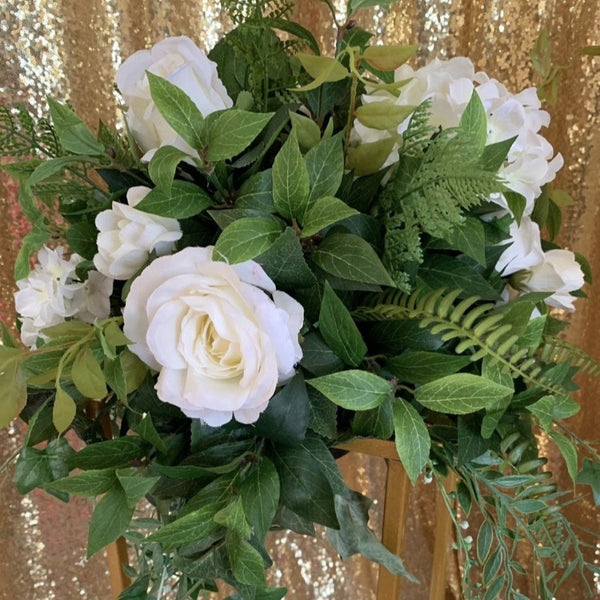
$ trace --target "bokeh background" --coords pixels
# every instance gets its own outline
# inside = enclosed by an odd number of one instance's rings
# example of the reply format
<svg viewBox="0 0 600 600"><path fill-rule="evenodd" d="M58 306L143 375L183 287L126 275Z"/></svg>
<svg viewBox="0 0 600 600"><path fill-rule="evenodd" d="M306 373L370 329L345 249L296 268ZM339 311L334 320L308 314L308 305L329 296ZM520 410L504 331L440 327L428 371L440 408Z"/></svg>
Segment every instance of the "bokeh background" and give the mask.
<svg viewBox="0 0 600 600"><path fill-rule="evenodd" d="M570 191L577 203L566 212L562 244L589 257L596 280L600 277L600 58L578 56L578 48L600 42L600 3L596 0L400 0L387 12L374 8L363 12L358 23L377 32L383 42L420 44L417 66L434 57L470 56L477 67L503 82L514 92L536 83L529 53L542 28L549 29L555 65L570 65L563 73L556 105L547 107L553 120L545 135L566 160L557 184ZM188 35L207 51L230 26L217 1L205 0L1 0L0 5L0 103L23 103L40 116L46 113L46 95L70 101L77 113L94 128L100 118L111 124L119 120L118 100L113 87L115 70L123 58L170 35ZM24 499L14 490L12 465L21 430L18 425L0 433L0 600L107 600L111 597L104 555L84 562L86 533L91 507L87 501L74 500L67 506L39 491ZM277 566L272 569L272 582L288 586L290 600L373 600L378 570L359 558L341 564L326 543L288 534L272 539L272 552ZM423 586L404 585L403 598L427 599L433 544L434 496L432 486L421 486L411 494L405 551L407 566L424 582ZM17 207L15 186L4 175L0 179L0 314L6 322L14 318L12 267L25 226ZM350 485L376 499L372 525L381 528L381 503L386 468L382 460L357 455L344 458L340 463ZM600 288L594 289L589 300L578 302L567 337L600 359ZM298 0L295 19L313 31L325 50L332 52L334 35L326 6L316 0ZM582 378L579 397L584 409L572 421L572 427L587 439L597 439L600 426L597 382ZM590 498L586 497L572 509L582 526L598 526ZM447 599L456 599L456 560L449 561ZM553 470L560 472L564 488L570 486L561 461L549 447ZM584 593L576 583L557 600L581 598Z"/></svg>

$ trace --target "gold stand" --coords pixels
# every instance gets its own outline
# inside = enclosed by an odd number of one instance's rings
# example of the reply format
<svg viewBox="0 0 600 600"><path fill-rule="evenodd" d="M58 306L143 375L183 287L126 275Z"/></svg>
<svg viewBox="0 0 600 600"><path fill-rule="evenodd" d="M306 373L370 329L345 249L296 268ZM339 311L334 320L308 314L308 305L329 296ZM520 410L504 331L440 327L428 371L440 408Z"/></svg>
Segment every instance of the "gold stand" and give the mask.
<svg viewBox="0 0 600 600"><path fill-rule="evenodd" d="M383 520L382 543L393 553L401 555L406 521L410 483L398 457L394 442L371 439L355 439L350 442L338 445L338 449L366 454L386 459L388 469L387 473ZM447 559L451 528L451 518L447 511L441 494L438 489L436 499L436 517L435 540L429 600L444 600L445 596L447 576ZM126 540L121 537L107 547L109 571L114 599L131 583L121 568L128 563ZM401 578L392 574L384 567L380 565L377 592L377 600L400 600ZM452 476L446 480L446 490L454 488L455 481Z"/></svg>

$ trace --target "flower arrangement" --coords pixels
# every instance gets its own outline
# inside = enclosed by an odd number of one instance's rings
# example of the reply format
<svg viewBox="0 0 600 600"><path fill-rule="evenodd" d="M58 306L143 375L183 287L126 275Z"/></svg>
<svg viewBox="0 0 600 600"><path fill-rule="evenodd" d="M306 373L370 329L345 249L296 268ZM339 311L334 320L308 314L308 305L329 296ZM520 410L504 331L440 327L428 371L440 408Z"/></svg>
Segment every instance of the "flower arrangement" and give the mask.
<svg viewBox="0 0 600 600"><path fill-rule="evenodd" d="M126 59L116 78L125 105L125 134L100 125L96 136L68 105L49 100L50 120L35 121L22 107L0 109L2 151L17 161L1 167L20 181L20 205L31 224L15 266L18 337L4 326L0 349L1 425L20 415L29 427L16 467L17 487L23 494L39 487L65 501L72 494L99 498L90 521L88 556L125 534L138 550L139 564L122 598L158 598L166 577L176 576L177 598L194 598L225 580L246 600L284 598L285 588L267 588L265 537L273 527L311 533L315 522L328 528L330 541L343 558L358 552L411 579L400 558L385 549L368 526L368 500L345 486L330 448L356 436L392 440L411 482L424 475L438 482L453 471L462 515L478 508L483 520L475 543L467 536L443 486L463 563L463 597L525 599L516 582L527 571L514 556L519 544L531 545L538 598L550 598L575 569L589 591L597 568L588 556L586 533L577 533L562 510L566 502L545 466L537 436L543 431L560 449L574 483L590 484L600 504L600 466L597 449L573 434L563 421L577 412L575 373L600 374L598 363L557 336L565 325L550 308L571 311L591 271L584 258L554 243L567 193L551 185L563 161L541 133L550 120L533 87L515 94L462 58L436 60L417 70L407 66L416 46L379 46L352 21L355 12L371 2L351 1L345 24L338 24L336 56L324 57L311 33L290 19L290 3L225 3L237 25L206 56L188 37L169 38ZM157 518L134 520L135 508L146 498ZM87 445L76 452L64 434L70 429Z"/></svg>

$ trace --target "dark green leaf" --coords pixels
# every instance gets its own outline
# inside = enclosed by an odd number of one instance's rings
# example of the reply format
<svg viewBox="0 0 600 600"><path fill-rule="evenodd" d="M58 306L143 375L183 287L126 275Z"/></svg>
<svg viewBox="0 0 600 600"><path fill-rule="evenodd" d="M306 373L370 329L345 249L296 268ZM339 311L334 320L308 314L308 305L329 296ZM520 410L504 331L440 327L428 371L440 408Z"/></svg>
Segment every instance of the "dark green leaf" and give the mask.
<svg viewBox="0 0 600 600"><path fill-rule="evenodd" d="M331 402L324 396L314 388L308 388L309 402L310 400L309 428L325 438L334 439L337 434L337 406Z"/></svg>
<svg viewBox="0 0 600 600"><path fill-rule="evenodd" d="M198 214L207 208L213 205L213 202L206 192L196 185L189 182L176 180L172 182L170 194L167 194L165 190L161 188L154 188L135 208L139 210L165 217L179 219L187 218Z"/></svg>
<svg viewBox="0 0 600 600"><path fill-rule="evenodd" d="M140 438L131 436L128 436L93 444L84 448L69 458L69 468L92 469L99 469L113 467L128 466L129 462L142 458L146 455L147 449L147 444Z"/></svg>
<svg viewBox="0 0 600 600"><path fill-rule="evenodd" d="M239 191L235 206L236 208L255 209L270 213L275 211L273 200L273 193L272 170L268 169L254 175L244 182Z"/></svg>
<svg viewBox="0 0 600 600"><path fill-rule="evenodd" d="M473 91L470 100L465 109L461 117L459 127L460 133L466 135L470 143L479 151L483 151L487 137L487 116L482 101L476 91Z"/></svg>
<svg viewBox="0 0 600 600"><path fill-rule="evenodd" d="M146 413L138 423L132 427L133 431L139 434L141 438L154 446L160 453L167 453L167 448L165 442L160 436L157 431L150 414Z"/></svg>
<svg viewBox="0 0 600 600"><path fill-rule="evenodd" d="M387 361L386 366L400 381L417 384L424 384L455 373L460 370L471 362L468 356L444 354L436 352L418 351L408 351Z"/></svg>
<svg viewBox="0 0 600 600"><path fill-rule="evenodd" d="M582 468L577 477L577 484L589 484L592 488L595 505L600 507L600 463L584 458Z"/></svg>
<svg viewBox="0 0 600 600"><path fill-rule="evenodd" d="M115 469L109 469L88 470L49 483L46 487L70 494L81 496L96 496L105 493L115 484L116 480Z"/></svg>
<svg viewBox="0 0 600 600"><path fill-rule="evenodd" d="M484 227L480 219L472 217L466 217L464 221L459 224L455 224L444 236L451 248L462 252L476 261L482 266L486 266L486 258L485 253L486 245Z"/></svg>
<svg viewBox="0 0 600 600"><path fill-rule="evenodd" d="M386 399L382 404L375 408L367 411L357 411L352 422L352 430L354 434L366 437L373 437L386 440L390 438L394 432L394 424L392 406L391 401Z"/></svg>
<svg viewBox="0 0 600 600"><path fill-rule="evenodd" d="M72 251L89 260L93 259L98 250L96 241L98 232L94 224L86 220L82 220L71 224L66 234L67 240Z"/></svg>
<svg viewBox="0 0 600 600"><path fill-rule="evenodd" d="M310 332L303 338L302 345L303 355L300 364L311 373L316 376L325 375L340 370L344 368L344 363L325 343L321 337L315 332Z"/></svg>

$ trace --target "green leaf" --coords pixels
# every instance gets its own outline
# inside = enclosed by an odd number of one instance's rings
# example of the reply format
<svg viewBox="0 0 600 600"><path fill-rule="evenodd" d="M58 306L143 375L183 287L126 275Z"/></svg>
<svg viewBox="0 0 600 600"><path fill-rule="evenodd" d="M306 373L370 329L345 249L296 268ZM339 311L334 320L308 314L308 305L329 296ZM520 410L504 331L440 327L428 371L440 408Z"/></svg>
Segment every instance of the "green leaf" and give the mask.
<svg viewBox="0 0 600 600"><path fill-rule="evenodd" d="M567 470L574 484L576 483L578 470L578 457L576 448L572 442L568 438L556 431L550 430L548 433L554 441L559 449L567 467Z"/></svg>
<svg viewBox="0 0 600 600"><path fill-rule="evenodd" d="M343 141L341 135L336 135L320 142L309 150L305 157L306 166L308 171L310 186L309 202L313 202L321 198L326 197L335 196L340 186L344 172L344 158Z"/></svg>
<svg viewBox="0 0 600 600"><path fill-rule="evenodd" d="M256 432L261 436L268 438L285 445L296 445L304 440L309 419L309 401L306 388L302 374L299 372L276 394L270 400L267 408L261 415L255 425Z"/></svg>
<svg viewBox="0 0 600 600"><path fill-rule="evenodd" d="M252 530L246 518L242 499L238 494L235 499L215 514L213 518L215 522L238 534L241 538L246 539L250 538Z"/></svg>
<svg viewBox="0 0 600 600"><path fill-rule="evenodd" d="M315 332L309 332L303 339L302 344L303 356L300 363L303 367L311 373L317 376L324 375L340 370L344 368L344 363L325 343L319 335Z"/></svg>
<svg viewBox="0 0 600 600"><path fill-rule="evenodd" d="M582 468L577 477L577 484L589 484L592 488L595 505L600 507L600 463L584 458Z"/></svg>
<svg viewBox="0 0 600 600"><path fill-rule="evenodd" d="M486 266L486 260L485 251L486 247L484 226L480 219L472 217L466 217L464 222L455 225L444 235L444 239L448 242L451 248L461 251L466 255L474 259L479 265Z"/></svg>
<svg viewBox="0 0 600 600"><path fill-rule="evenodd" d="M413 406L400 398L392 402L396 450L400 459L413 485L415 484L428 459L431 446L431 439L427 428L422 418Z"/></svg>
<svg viewBox="0 0 600 600"><path fill-rule="evenodd" d="M415 398L419 403L433 411L449 414L467 414L490 406L513 393L512 389L492 382L480 376L466 373L459 373L441 378L418 387L415 391Z"/></svg>
<svg viewBox="0 0 600 600"><path fill-rule="evenodd" d="M319 126L310 118L295 112L289 111L290 120L295 131L300 146L303 150L307 150L318 144L321 139L321 132Z"/></svg>
<svg viewBox="0 0 600 600"><path fill-rule="evenodd" d="M126 493L120 485L114 485L100 500L93 511L90 522L86 557L88 558L124 534L130 524L134 508L128 505Z"/></svg>
<svg viewBox="0 0 600 600"><path fill-rule="evenodd" d="M254 259L260 264L279 289L287 289L296 290L300 288L306 288L314 285L316 280L305 259L300 241L292 228L286 227L284 231L267 251Z"/></svg>
<svg viewBox="0 0 600 600"><path fill-rule="evenodd" d="M302 53L298 53L294 56L299 59L303 67L313 79L311 83L301 87L292 89L296 92L306 92L317 88L325 82L334 82L342 80L351 75L346 67L333 58Z"/></svg>
<svg viewBox="0 0 600 600"><path fill-rule="evenodd" d="M179 219L184 219L198 214L207 208L213 205L213 201L207 193L195 184L188 182L176 180L172 182L170 195L166 193L164 189L158 188L154 188L135 208L139 210L165 217Z"/></svg>
<svg viewBox="0 0 600 600"><path fill-rule="evenodd" d="M372 102L363 105L356 109L355 113L357 120L367 127L378 130L389 130L395 132L400 124L413 113L416 107L405 105L398 105L392 102L382 101L384 102Z"/></svg>
<svg viewBox="0 0 600 600"><path fill-rule="evenodd" d="M461 133L467 136L470 143L479 151L483 152L487 138L487 117L485 109L481 100L476 91L473 91L470 100L463 113L459 125L459 129Z"/></svg>
<svg viewBox="0 0 600 600"><path fill-rule="evenodd" d="M312 522L316 522L334 528L339 527L335 512L332 489L327 474L305 446L301 445L295 447L273 446L273 459L280 478L281 502L292 511Z"/></svg>
<svg viewBox="0 0 600 600"><path fill-rule="evenodd" d="M113 467L127 466L132 461L143 458L146 454L148 446L143 440L137 437L128 436L89 445L70 457L69 464L70 468L91 469L99 469Z"/></svg>
<svg viewBox="0 0 600 600"><path fill-rule="evenodd" d="M201 149L204 145L204 119L201 112L189 96L178 87L166 80L148 71L146 73L148 78L151 96L159 112L176 133L188 143L193 149Z"/></svg>
<svg viewBox="0 0 600 600"><path fill-rule="evenodd" d="M47 98L54 127L60 142L64 149L75 154L87 154L93 156L104 154L104 146L96 140L94 136L87 126L68 106L60 104L51 98Z"/></svg>
<svg viewBox="0 0 600 600"><path fill-rule="evenodd" d="M69 459L75 453L64 438L54 438L43 450L31 447L24 447L19 454L15 470L15 484L21 494L27 494L35 488L67 476L69 472Z"/></svg>
<svg viewBox="0 0 600 600"><path fill-rule="evenodd" d="M79 352L75 358L72 369L72 374L73 382L81 394L87 398L96 399L103 399L107 394L105 378L100 365L89 346L85 346Z"/></svg>
<svg viewBox="0 0 600 600"><path fill-rule="evenodd" d="M90 497L97 496L106 492L116 483L116 475L114 469L102 469L85 471L51 482L45 486L63 492L79 496Z"/></svg>
<svg viewBox="0 0 600 600"><path fill-rule="evenodd" d="M24 350L20 348L10 348L0 345L0 389L2 393L0 397L0 427L7 427L14 418L25 408L27 399L27 385L26 380L21 370L21 362L26 355Z"/></svg>
<svg viewBox="0 0 600 600"><path fill-rule="evenodd" d="M301 154L295 131L293 129L274 160L272 172L273 184L273 198L276 210L284 217L290 219L297 219L302 222L309 205L309 174L304 160Z"/></svg>
<svg viewBox="0 0 600 600"><path fill-rule="evenodd" d="M366 410L374 408L390 397L392 390L391 384L386 380L369 372L358 370L348 370L308 380L308 384L315 388L335 404L350 410Z"/></svg>
<svg viewBox="0 0 600 600"><path fill-rule="evenodd" d="M161 146L156 152L148 165L148 172L151 179L157 187L160 187L169 196L175 174L176 168L180 162L189 157L187 153L180 150L172 146Z"/></svg>
<svg viewBox="0 0 600 600"><path fill-rule="evenodd" d="M265 565L262 557L259 552L237 534L228 530L225 540L225 543L229 560L233 574L237 581L252 586L265 586Z"/></svg>
<svg viewBox="0 0 600 600"><path fill-rule="evenodd" d="M430 288L435 289L443 288L454 289L459 288L463 290L461 298L473 295L477 295L483 299L496 301L500 298L499 293L477 270L464 262L454 257L437 254L430 255L424 261L418 272L418 277L424 281Z"/></svg>
<svg viewBox="0 0 600 600"><path fill-rule="evenodd" d="M493 172L497 172L503 165L513 144L517 137L517 136L485 146L481 158L478 165L485 170Z"/></svg>
<svg viewBox="0 0 600 600"><path fill-rule="evenodd" d="M82 220L75 223L71 224L66 234L67 240L72 251L80 255L85 259L92 260L97 252L97 239L98 231L93 223L86 220Z"/></svg>
<svg viewBox="0 0 600 600"><path fill-rule="evenodd" d="M59 384L57 388L53 408L53 423L57 431L61 433L68 429L76 415L76 404L70 395Z"/></svg>
<svg viewBox="0 0 600 600"><path fill-rule="evenodd" d="M319 199L313 204L309 208L304 218L304 223L302 229L302 237L309 237L319 232L329 226L337 222L354 215L359 214L356 210L350 207L344 202L334 197L328 196Z"/></svg>
<svg viewBox="0 0 600 600"><path fill-rule="evenodd" d="M319 331L332 350L348 365L357 366L361 362L367 351L367 347L349 311L333 290L328 282L326 281L319 316Z"/></svg>
<svg viewBox="0 0 600 600"><path fill-rule="evenodd" d="M356 497L348 499L336 494L335 499L335 511L340 524L339 531L328 530L328 538L344 560L355 554L361 554L370 560L383 565L392 574L404 577L414 583L419 583L405 568L401 559L383 546L374 533L368 526L368 515L363 509L360 502Z"/></svg>
<svg viewBox="0 0 600 600"><path fill-rule="evenodd" d="M279 503L280 489L280 480L274 465L269 459L263 457L257 466L243 482L239 489L239 493L243 503L244 512L257 537L262 543L271 527Z"/></svg>
<svg viewBox="0 0 600 600"><path fill-rule="evenodd" d="M255 258L270 248L280 236L284 228L283 222L271 217L264 218L248 217L237 220L226 227L222 232L218 239L214 249L214 255L216 259L224 259L231 264L240 263Z"/></svg>
<svg viewBox="0 0 600 600"><path fill-rule="evenodd" d="M161 453L167 453L167 447L164 441L158 433L154 424L150 413L145 413L140 421L136 425L132 426L133 431L139 434L142 439L151 444Z"/></svg>
<svg viewBox="0 0 600 600"><path fill-rule="evenodd" d="M145 476L136 468L116 469L116 475L125 493L127 504L130 508L135 508L139 501L147 495L161 477L157 476Z"/></svg>
<svg viewBox="0 0 600 600"><path fill-rule="evenodd" d="M270 120L275 113L255 113L234 109L230 109L217 113L213 113L207 120L208 126L207 159L211 161L217 161L229 159L237 155L247 148L254 140Z"/></svg>
<svg viewBox="0 0 600 600"><path fill-rule="evenodd" d="M481 564L484 564L490 551L493 540L493 535L492 528L487 520L482 523L477 536L477 542L476 546L477 556Z"/></svg>
<svg viewBox="0 0 600 600"><path fill-rule="evenodd" d="M328 273L340 278L363 283L388 285L394 287L394 283L372 247L363 239L353 234L338 232L331 232L312 254L312 258L316 264Z"/></svg>
<svg viewBox="0 0 600 600"><path fill-rule="evenodd" d="M393 150L396 143L395 137L388 137L383 139L354 146L349 147L348 152L347 168L354 171L355 176L360 177L360 176L372 174L380 170Z"/></svg>
<svg viewBox="0 0 600 600"><path fill-rule="evenodd" d="M390 371L394 375L401 381L416 384L424 384L455 373L460 370L471 362L468 356L444 354L436 352L420 351L410 351L402 354L402 355L391 358L386 362L386 366Z"/></svg>
<svg viewBox="0 0 600 600"><path fill-rule="evenodd" d="M337 435L337 406L331 402L324 396L314 388L308 388L308 394L310 403L309 428L316 433L327 439L334 439Z"/></svg>
<svg viewBox="0 0 600 600"><path fill-rule="evenodd" d="M269 213L275 212L273 200L273 191L272 170L268 169L257 173L245 181L239 190L237 199L235 205L236 208L245 209L254 209Z"/></svg>
<svg viewBox="0 0 600 600"><path fill-rule="evenodd" d="M479 431L483 428L480 420L470 415L460 415L458 418L458 451L457 456L458 466L462 466L473 460L478 458L490 449L490 444Z"/></svg>
<svg viewBox="0 0 600 600"><path fill-rule="evenodd" d="M21 248L15 261L14 270L14 276L16 281L26 278L30 272L30 258L33 253L38 251L43 244L49 240L50 234L45 230L35 227L27 233L23 239Z"/></svg>
<svg viewBox="0 0 600 600"><path fill-rule="evenodd" d="M394 426L392 406L391 401L387 399L377 407L366 411L357 411L354 416L352 423L352 432L358 436L371 437L386 440L390 438L394 432Z"/></svg>
<svg viewBox="0 0 600 600"><path fill-rule="evenodd" d="M176 548L190 542L201 541L216 532L221 526L213 520L214 515L222 508L221 503L209 503L196 510L187 514L164 526L156 532L150 535L146 540L148 542L160 542L163 546L165 550Z"/></svg>
<svg viewBox="0 0 600 600"><path fill-rule="evenodd" d="M106 382L116 395L119 401L125 404L127 403L127 384L125 372L122 361L121 356L119 356L113 360L105 360L103 372Z"/></svg>
<svg viewBox="0 0 600 600"><path fill-rule="evenodd" d="M373 67L381 71L393 71L405 63L418 51L418 45L397 45L387 44L385 45L376 45L367 47L363 53L362 58Z"/></svg>
<svg viewBox="0 0 600 600"><path fill-rule="evenodd" d="M552 430L553 421L556 419L568 418L579 412L580 408L579 404L574 400L568 396L557 397L552 395L546 395L526 408L537 417L543 429L548 433Z"/></svg>

